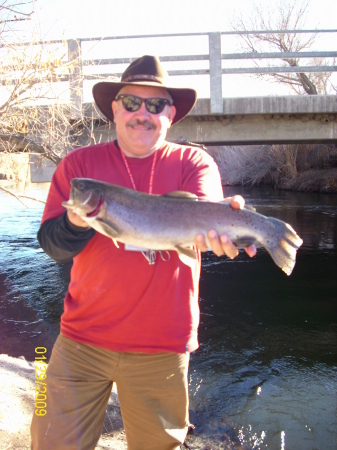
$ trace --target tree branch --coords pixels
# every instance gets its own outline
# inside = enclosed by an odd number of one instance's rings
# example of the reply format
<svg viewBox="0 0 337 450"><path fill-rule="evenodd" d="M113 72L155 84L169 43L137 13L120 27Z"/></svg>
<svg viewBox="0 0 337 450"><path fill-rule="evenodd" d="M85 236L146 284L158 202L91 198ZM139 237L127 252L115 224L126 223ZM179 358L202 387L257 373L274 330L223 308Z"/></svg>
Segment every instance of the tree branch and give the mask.
<svg viewBox="0 0 337 450"><path fill-rule="evenodd" d="M250 18L245 20L241 12L235 24L232 24L233 29L237 31L260 30L301 30L305 29L305 22L310 2L310 0L294 0L290 1L284 0L278 0L276 4L273 2L268 2L264 3L259 6L254 6L252 14L245 12L245 16ZM304 34L288 33L290 34L273 32L268 34L244 35L239 35L243 43L242 50L246 52L262 53L265 51L276 50L285 53L299 52L309 48L313 45L318 33L312 33L307 38ZM274 77L274 80L287 84L292 88L296 87L296 93L298 87L301 87L302 92L311 95L316 95L319 93L327 93L328 89L335 89L327 83L332 74L314 73L305 73L305 66L299 66L299 60L295 58L283 58L283 61L293 67L299 67L300 71L295 75L287 79L279 74L262 74L257 77L261 78L264 77L271 81ZM261 68L261 63L252 60L254 64ZM327 62L322 59L317 65L323 63L327 65ZM310 60L309 64L315 65ZM273 67L269 63L268 67Z"/></svg>

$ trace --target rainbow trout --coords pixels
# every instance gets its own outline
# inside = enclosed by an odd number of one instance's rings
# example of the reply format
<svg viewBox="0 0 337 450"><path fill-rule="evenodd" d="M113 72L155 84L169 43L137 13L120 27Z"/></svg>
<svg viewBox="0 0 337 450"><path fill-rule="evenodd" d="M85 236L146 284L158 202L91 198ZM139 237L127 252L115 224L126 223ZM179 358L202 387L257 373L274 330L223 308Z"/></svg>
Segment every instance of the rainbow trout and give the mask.
<svg viewBox="0 0 337 450"><path fill-rule="evenodd" d="M175 250L184 264L192 266L196 259L196 252L189 247L194 245L196 235L200 233L204 234L208 245L207 232L213 228L219 235L226 234L238 248L254 244L259 244L267 250L274 261L287 275L291 274L295 264L297 250L302 244L302 240L289 224L275 218L267 217L247 209L235 210L224 201L214 202L200 200L191 193L178 191L165 195L151 195L111 184L84 178L71 179L71 188L69 201L61 203L65 208L73 210L77 214L94 229L112 239L138 248L163 251Z"/></svg>

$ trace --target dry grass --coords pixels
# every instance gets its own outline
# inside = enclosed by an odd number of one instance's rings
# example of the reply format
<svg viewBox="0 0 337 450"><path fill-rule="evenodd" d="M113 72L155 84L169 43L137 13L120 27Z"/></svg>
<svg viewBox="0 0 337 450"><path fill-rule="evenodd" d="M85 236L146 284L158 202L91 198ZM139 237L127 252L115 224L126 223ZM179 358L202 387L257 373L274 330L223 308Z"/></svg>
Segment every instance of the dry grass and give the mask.
<svg viewBox="0 0 337 450"><path fill-rule="evenodd" d="M307 192L337 193L337 167L335 168L315 170L313 169L302 172L301 171L295 179L283 184L282 188L296 191Z"/></svg>
<svg viewBox="0 0 337 450"><path fill-rule="evenodd" d="M223 183L229 185L255 185L268 184L279 188L310 192L337 192L337 145L314 144L309 145L299 144L285 144L283 145L248 146L236 146L210 147L208 150L218 164Z"/></svg>

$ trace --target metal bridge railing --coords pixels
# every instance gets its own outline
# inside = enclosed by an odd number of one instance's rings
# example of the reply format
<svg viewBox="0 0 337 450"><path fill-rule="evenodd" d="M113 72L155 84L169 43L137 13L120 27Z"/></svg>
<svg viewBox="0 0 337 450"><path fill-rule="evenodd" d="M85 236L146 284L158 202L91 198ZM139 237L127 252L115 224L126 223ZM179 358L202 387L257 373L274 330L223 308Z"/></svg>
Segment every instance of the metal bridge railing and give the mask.
<svg viewBox="0 0 337 450"><path fill-rule="evenodd" d="M337 33L336 29L330 30L285 30L216 32L156 35L123 36L100 38L72 39L67 41L68 51L68 61L73 63L73 70L68 74L63 74L57 78L60 82L69 81L71 111L82 111L83 85L84 81L120 77L121 73L117 70L114 72L110 70L105 73L100 72L88 74L84 73L83 67L91 66L94 70L106 66L113 66L132 62L136 57L130 58L82 59L82 43L89 41L93 42L137 39L144 38L161 38L195 36L208 36L208 54L195 55L159 56L160 60L164 62L209 61L209 68L204 69L176 70L167 70L171 76L209 75L210 83L210 107L211 113L223 113L222 86L222 74L239 74L295 72L337 72L337 65L320 66L284 67L244 67L222 68L222 60L280 59L289 58L333 58L337 57L337 51L284 52L256 53L222 53L221 42L221 35L227 35L281 33L289 34L296 33ZM35 45L60 44L64 41L39 42Z"/></svg>

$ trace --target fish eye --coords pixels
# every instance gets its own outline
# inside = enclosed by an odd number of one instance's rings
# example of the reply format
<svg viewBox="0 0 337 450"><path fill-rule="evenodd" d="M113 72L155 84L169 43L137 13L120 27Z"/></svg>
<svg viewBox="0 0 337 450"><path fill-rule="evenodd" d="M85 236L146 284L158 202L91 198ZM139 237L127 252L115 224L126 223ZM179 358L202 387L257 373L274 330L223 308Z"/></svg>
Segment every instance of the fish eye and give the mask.
<svg viewBox="0 0 337 450"><path fill-rule="evenodd" d="M79 182L76 187L79 191L81 191L85 190L85 184L83 182Z"/></svg>

